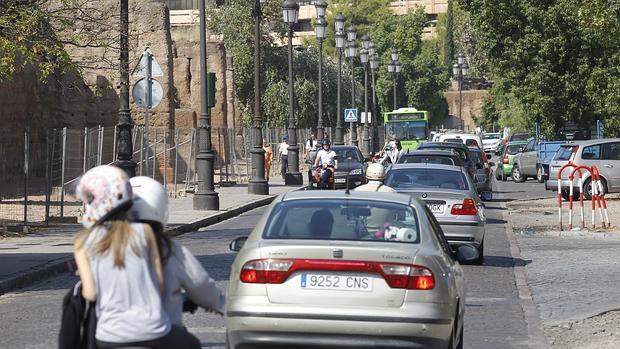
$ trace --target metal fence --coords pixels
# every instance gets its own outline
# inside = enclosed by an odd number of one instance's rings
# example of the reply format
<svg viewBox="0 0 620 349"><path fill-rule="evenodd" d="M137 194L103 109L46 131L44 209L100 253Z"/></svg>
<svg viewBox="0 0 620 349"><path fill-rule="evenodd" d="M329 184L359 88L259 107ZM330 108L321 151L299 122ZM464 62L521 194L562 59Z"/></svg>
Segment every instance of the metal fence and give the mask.
<svg viewBox="0 0 620 349"><path fill-rule="evenodd" d="M116 127L96 127L80 129L25 130L21 132L0 131L0 227L14 225L45 225L58 220L74 220L82 214L82 205L73 195L80 176L90 168L100 165L113 163L116 159ZM133 128L134 160L137 164L136 174L152 177L165 185L170 197L178 197L193 193L196 185L196 172L197 134L196 129L183 129L145 128L137 125ZM253 144L252 129L221 129L213 129L212 136L213 150L216 155L214 179L217 184L246 183L253 174L250 152ZM274 150L274 163L271 169L270 177L278 175L280 168L276 154L278 146L287 130L283 129L265 129L262 136ZM305 141L311 130L299 129L298 134L300 154L304 152ZM299 164L304 164L301 155Z"/></svg>

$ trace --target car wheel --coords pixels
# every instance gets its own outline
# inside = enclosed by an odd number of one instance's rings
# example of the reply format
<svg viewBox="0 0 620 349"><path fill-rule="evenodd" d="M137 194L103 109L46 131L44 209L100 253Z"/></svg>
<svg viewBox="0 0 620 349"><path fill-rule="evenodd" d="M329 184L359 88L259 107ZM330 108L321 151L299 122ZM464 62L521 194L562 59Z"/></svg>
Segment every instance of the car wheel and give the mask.
<svg viewBox="0 0 620 349"><path fill-rule="evenodd" d="M517 183L521 183L525 182L525 176L522 175L518 166L514 165L512 171L512 175L513 181Z"/></svg>
<svg viewBox="0 0 620 349"><path fill-rule="evenodd" d="M478 248L479 257L475 260L472 262L477 265L482 265L484 261L484 238L483 240Z"/></svg>
<svg viewBox="0 0 620 349"><path fill-rule="evenodd" d="M502 179L501 178L500 172L502 172L502 171L499 167L495 169L495 178L498 180Z"/></svg>
<svg viewBox="0 0 620 349"><path fill-rule="evenodd" d="M590 178L586 179L583 185L584 191L584 199L587 200L591 200L592 198L592 182ZM602 189L602 193L603 195L607 193L607 187L606 183L604 179L601 179Z"/></svg>
<svg viewBox="0 0 620 349"><path fill-rule="evenodd" d="M501 180L503 181L507 181L507 177L502 168L500 175Z"/></svg>
<svg viewBox="0 0 620 349"><path fill-rule="evenodd" d="M538 166L537 169L537 173L536 178L538 183L542 183L545 182L543 175L543 172L542 167Z"/></svg>
<svg viewBox="0 0 620 349"><path fill-rule="evenodd" d="M569 201L569 189L567 188L562 188L561 193L562 198L566 201ZM573 193L573 201L575 201L579 200L579 192L578 190L574 190Z"/></svg>

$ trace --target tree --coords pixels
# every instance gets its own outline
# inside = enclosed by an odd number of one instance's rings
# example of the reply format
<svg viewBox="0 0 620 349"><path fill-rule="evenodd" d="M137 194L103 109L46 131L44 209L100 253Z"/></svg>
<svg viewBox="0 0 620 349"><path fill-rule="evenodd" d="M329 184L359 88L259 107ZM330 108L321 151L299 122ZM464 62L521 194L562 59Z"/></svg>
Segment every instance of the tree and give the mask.
<svg viewBox="0 0 620 349"><path fill-rule="evenodd" d="M453 16L454 0L448 0L448 6L447 11L445 17L445 36L443 41L444 47L443 58L444 56L444 66L451 67L455 56L454 49L454 42L453 33L454 29L453 24Z"/></svg>

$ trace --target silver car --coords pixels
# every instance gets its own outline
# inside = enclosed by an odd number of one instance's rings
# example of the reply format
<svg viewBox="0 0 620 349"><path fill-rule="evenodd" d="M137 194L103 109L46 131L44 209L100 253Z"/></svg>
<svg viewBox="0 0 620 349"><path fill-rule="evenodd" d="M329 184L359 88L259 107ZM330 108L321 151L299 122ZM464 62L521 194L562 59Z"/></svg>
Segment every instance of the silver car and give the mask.
<svg viewBox="0 0 620 349"><path fill-rule="evenodd" d="M463 271L457 260L466 261L477 258L477 250L466 245L453 254L434 216L422 202L409 196L391 193L379 193L320 191L300 191L280 195L272 204L249 236L235 239L229 248L239 252L232 266L227 297L227 348L264 347L307 348L460 348L462 344L465 297Z"/></svg>
<svg viewBox="0 0 620 349"><path fill-rule="evenodd" d="M546 185L550 190L557 190L557 183L558 173L562 166L566 164L570 161L577 166L596 166L598 169L602 178L602 189L603 193L609 193L620 192L620 138L613 138L611 139L600 139L564 144L559 149L550 163L549 178ZM572 169L568 168L562 172L562 195L564 199L568 199L569 193L569 176ZM588 201L591 196L591 179L588 171L585 171L583 176L584 196ZM575 199L579 195L577 175L573 183Z"/></svg>
<svg viewBox="0 0 620 349"><path fill-rule="evenodd" d="M398 192L408 194L423 200L439 222L448 242L454 246L468 244L477 248L479 255L478 263L483 263L484 240L486 220L484 204L478 196L475 184L464 169L459 167L435 164L404 164L393 166L386 175L385 184L393 188Z"/></svg>

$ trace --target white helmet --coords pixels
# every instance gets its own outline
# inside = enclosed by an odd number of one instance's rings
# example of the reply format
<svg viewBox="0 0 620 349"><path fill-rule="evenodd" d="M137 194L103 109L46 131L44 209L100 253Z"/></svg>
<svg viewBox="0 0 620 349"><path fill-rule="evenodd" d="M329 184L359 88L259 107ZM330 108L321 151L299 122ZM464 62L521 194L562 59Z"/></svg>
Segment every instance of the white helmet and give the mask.
<svg viewBox="0 0 620 349"><path fill-rule="evenodd" d="M168 196L162 184L146 176L132 177L130 181L134 195L134 203L131 208L130 213L130 217L132 221L147 222L155 222L161 224L164 228L168 222L169 211L168 210Z"/></svg>
<svg viewBox="0 0 620 349"><path fill-rule="evenodd" d="M82 220L83 227L90 228L103 222L115 213L128 208L132 205L132 200L133 196L128 176L124 171L117 167L106 165L95 167L86 172L80 179L76 189L76 197L85 204L85 211Z"/></svg>
<svg viewBox="0 0 620 349"><path fill-rule="evenodd" d="M369 180L383 180L385 176L385 171L384 166L378 163L374 163L369 165L366 171L366 178Z"/></svg>

